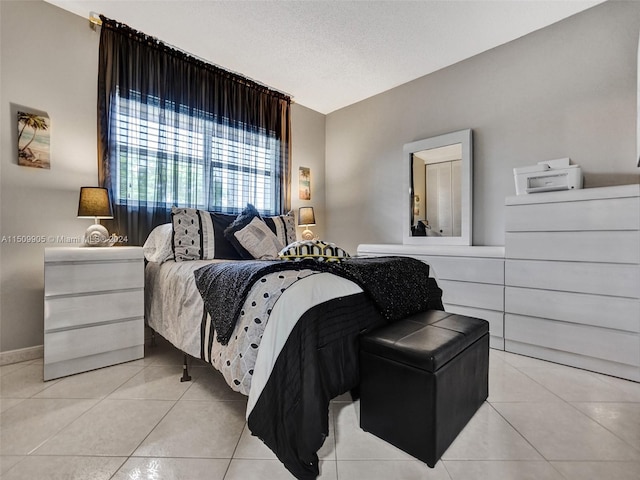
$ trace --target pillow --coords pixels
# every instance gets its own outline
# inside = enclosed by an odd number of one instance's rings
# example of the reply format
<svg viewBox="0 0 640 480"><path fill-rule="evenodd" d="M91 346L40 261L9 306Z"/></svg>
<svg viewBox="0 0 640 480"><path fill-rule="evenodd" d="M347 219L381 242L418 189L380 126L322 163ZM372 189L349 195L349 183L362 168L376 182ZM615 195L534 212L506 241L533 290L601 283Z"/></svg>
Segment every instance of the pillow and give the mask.
<svg viewBox="0 0 640 480"><path fill-rule="evenodd" d="M261 220L259 213L255 207L251 204L247 204L245 208L236 218L224 231L224 236L236 249L242 259L252 259L254 258L240 243L236 238L234 234L245 227L251 222L253 218L257 217Z"/></svg>
<svg viewBox="0 0 640 480"><path fill-rule="evenodd" d="M256 259L277 259L279 251L283 248L283 244L262 219L254 216L250 223L233 234L240 244Z"/></svg>
<svg viewBox="0 0 640 480"><path fill-rule="evenodd" d="M236 249L224 236L225 229L238 217L233 215L194 209L173 207L172 212L173 235L172 246L176 261L203 259L228 259L237 260L242 259Z"/></svg>
<svg viewBox="0 0 640 480"><path fill-rule="evenodd" d="M203 259L211 259L215 258L215 237L212 219L209 212L188 208L183 208L173 207L171 215L172 217L173 233L172 244L176 261L183 261Z"/></svg>
<svg viewBox="0 0 640 480"><path fill-rule="evenodd" d="M172 245L172 230L173 228L171 223L167 223L158 226L153 229L146 240L143 246L143 253L146 260L152 262L162 263L175 257L174 256Z"/></svg>
<svg viewBox="0 0 640 480"><path fill-rule="evenodd" d="M273 232L276 235L283 245L288 245L295 242L297 238L294 213L291 211L284 215L265 217L263 219L266 224Z"/></svg>
<svg viewBox="0 0 640 480"><path fill-rule="evenodd" d="M309 258L319 261L339 261L349 257L349 254L343 249L331 243L320 240L303 240L288 245L278 253L279 257L284 260L289 260L298 261Z"/></svg>
<svg viewBox="0 0 640 480"><path fill-rule="evenodd" d="M213 212L209 212L213 223L215 239L215 245L214 250L216 259L222 259L240 260L242 258L234 246L224 237L224 232L229 226L236 219L237 215L228 214Z"/></svg>

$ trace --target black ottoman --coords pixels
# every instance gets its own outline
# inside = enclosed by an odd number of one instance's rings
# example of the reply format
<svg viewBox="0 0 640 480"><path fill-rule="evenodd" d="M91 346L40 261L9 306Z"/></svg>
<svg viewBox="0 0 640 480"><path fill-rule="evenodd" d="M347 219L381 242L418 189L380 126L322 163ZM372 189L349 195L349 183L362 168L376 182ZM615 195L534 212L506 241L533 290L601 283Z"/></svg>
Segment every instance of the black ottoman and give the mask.
<svg viewBox="0 0 640 480"><path fill-rule="evenodd" d="M489 335L488 337L488 321L434 310L428 310L363 335L360 345L360 427L392 444L433 467L488 396Z"/></svg>

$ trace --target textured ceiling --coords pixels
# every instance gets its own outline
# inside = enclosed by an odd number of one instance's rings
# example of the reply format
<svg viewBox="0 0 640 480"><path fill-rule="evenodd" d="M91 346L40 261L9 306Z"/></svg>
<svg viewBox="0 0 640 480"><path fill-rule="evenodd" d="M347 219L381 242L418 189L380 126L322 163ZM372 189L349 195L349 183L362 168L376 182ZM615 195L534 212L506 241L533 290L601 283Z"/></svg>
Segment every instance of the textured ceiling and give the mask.
<svg viewBox="0 0 640 480"><path fill-rule="evenodd" d="M210 62L292 95L297 103L326 114L392 88L522 36L602 2L602 0L494 0L340 1L332 0L310 1L131 0L44 0L87 18L91 11L100 13Z"/></svg>

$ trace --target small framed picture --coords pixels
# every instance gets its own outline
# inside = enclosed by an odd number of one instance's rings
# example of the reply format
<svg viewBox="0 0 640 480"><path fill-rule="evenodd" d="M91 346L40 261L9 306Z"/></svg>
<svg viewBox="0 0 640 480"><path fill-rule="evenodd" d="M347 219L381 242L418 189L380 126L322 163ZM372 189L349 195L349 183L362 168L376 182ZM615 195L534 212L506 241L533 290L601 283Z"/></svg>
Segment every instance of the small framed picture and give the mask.
<svg viewBox="0 0 640 480"><path fill-rule="evenodd" d="M306 167L299 167L299 199L304 200L311 200L310 177L310 168Z"/></svg>
<svg viewBox="0 0 640 480"><path fill-rule="evenodd" d="M18 165L36 168L50 169L50 122L47 116L19 111L17 112L18 128Z"/></svg>

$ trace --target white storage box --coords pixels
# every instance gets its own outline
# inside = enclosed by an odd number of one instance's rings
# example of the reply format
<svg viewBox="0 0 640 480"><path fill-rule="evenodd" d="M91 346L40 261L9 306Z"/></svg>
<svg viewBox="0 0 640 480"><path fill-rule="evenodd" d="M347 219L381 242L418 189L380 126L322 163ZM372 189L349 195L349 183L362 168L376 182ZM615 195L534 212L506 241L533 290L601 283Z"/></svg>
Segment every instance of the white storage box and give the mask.
<svg viewBox="0 0 640 480"><path fill-rule="evenodd" d="M516 190L517 195L541 192L576 189L581 189L583 184L581 169L578 165L570 165L570 158L539 162L537 165L518 168L514 168L514 174Z"/></svg>

